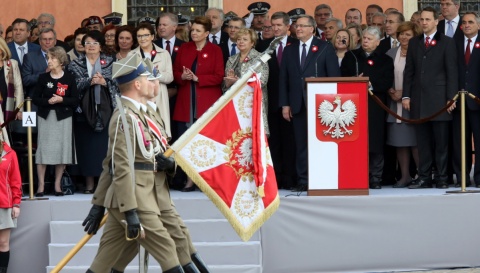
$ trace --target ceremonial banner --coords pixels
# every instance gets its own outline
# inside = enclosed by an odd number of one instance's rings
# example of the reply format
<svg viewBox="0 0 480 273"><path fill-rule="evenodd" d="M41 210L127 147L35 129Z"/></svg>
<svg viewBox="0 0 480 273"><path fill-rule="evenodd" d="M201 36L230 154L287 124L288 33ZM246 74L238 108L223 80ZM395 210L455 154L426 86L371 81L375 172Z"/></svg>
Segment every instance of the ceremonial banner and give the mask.
<svg viewBox="0 0 480 273"><path fill-rule="evenodd" d="M309 195L368 195L368 107L367 96L368 78L357 78L323 78L311 79L307 80L308 100L307 110L308 118L308 141L309 151L308 155L309 165Z"/></svg>
<svg viewBox="0 0 480 273"><path fill-rule="evenodd" d="M171 146L176 161L201 190L207 195L220 210L231 224L242 240L248 241L258 228L275 212L279 205L279 200L276 180L267 140L264 130L262 110L262 95L261 84L258 76L254 73L252 79L246 83L246 79L240 80L225 94L177 141Z"/></svg>

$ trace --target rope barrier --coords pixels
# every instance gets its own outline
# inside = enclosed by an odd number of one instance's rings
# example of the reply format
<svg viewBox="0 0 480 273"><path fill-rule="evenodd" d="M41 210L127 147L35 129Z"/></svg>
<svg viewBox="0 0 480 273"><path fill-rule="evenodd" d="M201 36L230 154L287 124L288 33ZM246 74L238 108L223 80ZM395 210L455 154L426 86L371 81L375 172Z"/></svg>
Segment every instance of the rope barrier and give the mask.
<svg viewBox="0 0 480 273"><path fill-rule="evenodd" d="M447 110L451 105L457 101L459 95L457 93L452 100L451 100L442 108L439 111L428 117L420 119L408 119L400 116L396 113L394 112L387 106L370 90L369 89L369 93L373 100L383 109L388 113L397 119L401 120L401 121L413 124L420 124L431 120L435 118ZM480 99L476 98L475 96L475 101L480 104ZM471 96L474 96L472 95L468 94Z"/></svg>

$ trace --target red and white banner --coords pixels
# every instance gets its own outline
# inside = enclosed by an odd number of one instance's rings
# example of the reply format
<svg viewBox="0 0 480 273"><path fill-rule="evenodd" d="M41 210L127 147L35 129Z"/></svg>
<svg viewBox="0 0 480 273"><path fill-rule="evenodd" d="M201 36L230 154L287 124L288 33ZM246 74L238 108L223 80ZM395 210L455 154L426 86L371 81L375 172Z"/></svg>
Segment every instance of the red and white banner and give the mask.
<svg viewBox="0 0 480 273"><path fill-rule="evenodd" d="M345 82L341 83L323 82L308 83L308 109L309 185L309 190L335 190L358 189L368 189L368 120L367 87L365 82Z"/></svg>
<svg viewBox="0 0 480 273"><path fill-rule="evenodd" d="M279 205L279 200L276 180L266 136L264 130L262 110L262 97L261 84L258 77L254 74L252 80L229 92L234 92L230 99L226 99L226 94L208 111L170 148L175 151L175 160L195 183L213 202L217 206L234 228L242 240L247 241L254 233L275 211Z"/></svg>

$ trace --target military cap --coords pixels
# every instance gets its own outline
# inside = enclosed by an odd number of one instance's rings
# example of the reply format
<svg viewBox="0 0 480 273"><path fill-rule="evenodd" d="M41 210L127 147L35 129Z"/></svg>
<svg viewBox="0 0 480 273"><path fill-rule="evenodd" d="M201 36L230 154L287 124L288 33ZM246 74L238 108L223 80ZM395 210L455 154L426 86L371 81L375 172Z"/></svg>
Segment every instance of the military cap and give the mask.
<svg viewBox="0 0 480 273"><path fill-rule="evenodd" d="M89 18L88 16L88 21L86 25L87 26L93 25L96 24L103 24L103 23L100 17L96 16L90 16Z"/></svg>
<svg viewBox="0 0 480 273"><path fill-rule="evenodd" d="M147 16L139 18L138 23L138 24L143 23L149 23L153 25L155 25L155 19L151 17Z"/></svg>
<svg viewBox="0 0 480 273"><path fill-rule="evenodd" d="M231 19L235 17L237 17L239 16L235 13L231 11L227 12L224 16L224 21L227 22Z"/></svg>
<svg viewBox="0 0 480 273"><path fill-rule="evenodd" d="M151 74L148 70L141 58L138 54L133 54L121 60L113 63L112 72L112 79L116 79L119 84L124 84L129 82L135 79L140 76L148 76Z"/></svg>
<svg viewBox="0 0 480 273"><path fill-rule="evenodd" d="M148 77L148 80L155 80L160 79L161 75L157 67L153 65L153 64L149 58L144 58L144 60L143 61L147 69L147 71L151 73Z"/></svg>
<svg viewBox="0 0 480 273"><path fill-rule="evenodd" d="M185 16L180 13L178 15L178 25L186 25L190 19L188 16Z"/></svg>
<svg viewBox="0 0 480 273"><path fill-rule="evenodd" d="M270 4L269 4L266 2L254 2L248 6L248 10L252 13L256 15L262 15L267 14L270 8Z"/></svg>
<svg viewBox="0 0 480 273"><path fill-rule="evenodd" d="M109 14L102 17L103 18L106 25L110 24L111 23L114 25L119 26L117 25L122 25L122 21L123 13L113 12Z"/></svg>
<svg viewBox="0 0 480 273"><path fill-rule="evenodd" d="M295 22L297 19L299 15L305 15L306 13L304 9L302 8L296 8L294 9L293 9L287 13L292 21Z"/></svg>

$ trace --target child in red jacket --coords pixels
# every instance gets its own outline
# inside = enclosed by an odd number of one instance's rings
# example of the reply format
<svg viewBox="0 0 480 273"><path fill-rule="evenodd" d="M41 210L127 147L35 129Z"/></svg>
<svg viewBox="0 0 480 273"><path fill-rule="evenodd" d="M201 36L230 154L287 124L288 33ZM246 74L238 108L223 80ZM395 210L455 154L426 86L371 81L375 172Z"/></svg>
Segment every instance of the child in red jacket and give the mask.
<svg viewBox="0 0 480 273"><path fill-rule="evenodd" d="M16 228L17 223L17 219L20 213L20 207L22 192L22 185L17 156L14 150L5 143L1 134L0 135L0 153L1 157L0 166L0 273L6 273L9 261L10 252L9 249L9 241L11 228Z"/></svg>

